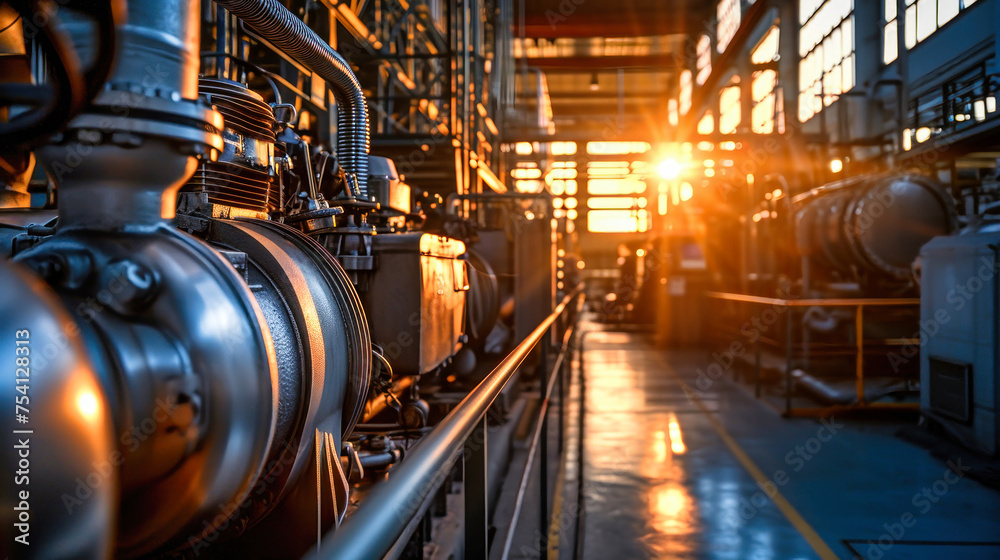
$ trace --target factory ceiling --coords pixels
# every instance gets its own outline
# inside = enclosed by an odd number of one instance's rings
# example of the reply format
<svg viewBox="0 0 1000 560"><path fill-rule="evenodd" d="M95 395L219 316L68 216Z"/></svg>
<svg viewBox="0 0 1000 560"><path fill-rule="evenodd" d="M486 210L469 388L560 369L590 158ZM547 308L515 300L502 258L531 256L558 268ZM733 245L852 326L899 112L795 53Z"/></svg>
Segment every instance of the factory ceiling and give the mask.
<svg viewBox="0 0 1000 560"><path fill-rule="evenodd" d="M521 66L541 70L546 77L557 138L578 140L598 129L621 139L660 140L667 113L666 99L676 80L676 69L686 55L686 36L702 27L709 18L710 4L693 0L541 0L520 2L515 31L515 56Z"/></svg>
<svg viewBox="0 0 1000 560"><path fill-rule="evenodd" d="M524 7L524 29L526 37L621 37L683 33L690 32L702 25L711 7L711 3L694 0L543 0L530 1L521 0L520 5Z"/></svg>

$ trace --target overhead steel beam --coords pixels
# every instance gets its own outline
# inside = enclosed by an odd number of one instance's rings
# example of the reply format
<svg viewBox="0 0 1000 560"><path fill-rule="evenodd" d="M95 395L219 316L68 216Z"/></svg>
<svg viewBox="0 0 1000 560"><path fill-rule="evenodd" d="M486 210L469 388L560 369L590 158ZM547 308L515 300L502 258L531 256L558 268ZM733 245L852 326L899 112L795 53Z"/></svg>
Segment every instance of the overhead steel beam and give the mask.
<svg viewBox="0 0 1000 560"><path fill-rule="evenodd" d="M690 13L679 16L668 14L646 14L641 17L630 16L620 11L594 14L581 14L567 10L559 11L549 11L544 14L527 14L525 19L524 36L532 38L574 38L597 37L628 37L683 33L699 28L701 18ZM520 26L515 26L515 33L520 33Z"/></svg>
<svg viewBox="0 0 1000 560"><path fill-rule="evenodd" d="M589 72L615 69L664 70L673 69L677 67L681 54L666 54L627 56L598 56L547 57L527 58L529 66L543 69L547 71L571 69L578 72Z"/></svg>
<svg viewBox="0 0 1000 560"><path fill-rule="evenodd" d="M591 115L597 118L604 116L617 118L619 109L618 104L606 103L574 103L554 105L554 115L561 118L569 116ZM651 102L647 99L636 100L632 99L625 99L625 115L632 115L647 114L651 112L666 114L667 108L667 103L665 99L661 103ZM555 108L559 108L557 114Z"/></svg>
<svg viewBox="0 0 1000 560"><path fill-rule="evenodd" d="M600 100L604 99L617 100L618 96L618 92L608 89L593 91L553 91L550 86L549 92L549 96L552 100L559 99L573 99ZM625 91L625 98L659 98L665 96L665 91Z"/></svg>

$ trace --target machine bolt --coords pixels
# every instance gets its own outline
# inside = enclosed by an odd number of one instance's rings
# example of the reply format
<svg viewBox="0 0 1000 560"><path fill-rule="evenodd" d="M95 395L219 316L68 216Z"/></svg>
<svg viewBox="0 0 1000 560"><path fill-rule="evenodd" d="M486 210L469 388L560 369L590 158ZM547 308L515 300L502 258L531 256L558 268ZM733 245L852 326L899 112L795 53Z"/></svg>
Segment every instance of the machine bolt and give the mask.
<svg viewBox="0 0 1000 560"><path fill-rule="evenodd" d="M102 288L98 298L103 301L107 301L109 306L119 313L128 314L140 311L151 303L159 290L159 284L157 274L146 266L128 259L113 261L105 268L101 284Z"/></svg>
<svg viewBox="0 0 1000 560"><path fill-rule="evenodd" d="M93 262L89 253L79 250L69 250L63 252L40 255L26 260L25 264L32 268L52 286L76 290L80 289L91 276L93 269Z"/></svg>

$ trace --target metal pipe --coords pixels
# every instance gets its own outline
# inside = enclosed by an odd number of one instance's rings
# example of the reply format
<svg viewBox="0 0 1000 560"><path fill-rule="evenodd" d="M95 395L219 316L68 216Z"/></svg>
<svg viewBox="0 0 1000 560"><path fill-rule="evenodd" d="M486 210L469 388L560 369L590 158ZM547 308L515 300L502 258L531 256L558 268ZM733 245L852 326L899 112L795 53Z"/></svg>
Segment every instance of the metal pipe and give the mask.
<svg viewBox="0 0 1000 560"><path fill-rule="evenodd" d="M364 423L370 422L372 419L388 407L388 395L383 395L381 399L377 397L368 401L366 404L362 419ZM413 384L414 379L411 375L400 379L394 382L390 390L392 395L397 399L403 395Z"/></svg>
<svg viewBox="0 0 1000 560"><path fill-rule="evenodd" d="M381 468L396 463L401 459L398 450L364 455L359 455L359 461L361 466L366 469L373 468Z"/></svg>
<svg viewBox="0 0 1000 560"><path fill-rule="evenodd" d="M347 518L340 528L323 540L322 550L313 550L307 557L344 560L361 559L380 560L391 548L428 495L436 490L463 449L465 442L522 362L572 300L583 291L579 285L571 294L567 295L548 317L540 324L461 402L423 439L405 461L392 472L386 481L377 486L353 515Z"/></svg>
<svg viewBox="0 0 1000 560"><path fill-rule="evenodd" d="M572 337L575 331L573 325L566 331L560 351L554 363L553 372L549 377L542 402L539 408L539 420L536 424L528 450L528 455L522 475L520 479L515 501L511 522L504 540L503 549L500 558L505 560L509 557L525 496L530 479L530 474L540 441L548 434L543 433L543 424L542 419L546 417L554 385L557 378L561 379L560 371L563 366ZM547 466L544 461L538 465L540 469L546 469ZM565 403L560 402L560 406L565 410ZM547 523L547 514L542 521L542 523Z"/></svg>
<svg viewBox="0 0 1000 560"><path fill-rule="evenodd" d="M296 16L276 0L217 0L217 3L239 18L256 33L279 49L309 68L330 84L337 100L344 107L338 111L337 128L337 155L341 165L349 172L355 175L361 195L367 198L368 155L370 147L370 130L366 101L360 84L346 60Z"/></svg>

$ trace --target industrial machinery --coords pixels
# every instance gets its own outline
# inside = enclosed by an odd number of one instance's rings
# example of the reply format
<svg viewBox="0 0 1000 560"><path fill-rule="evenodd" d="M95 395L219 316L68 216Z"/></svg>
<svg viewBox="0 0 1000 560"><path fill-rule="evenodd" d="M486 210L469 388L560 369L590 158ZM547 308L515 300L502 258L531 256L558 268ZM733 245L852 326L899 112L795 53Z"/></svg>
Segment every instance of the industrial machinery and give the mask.
<svg viewBox="0 0 1000 560"><path fill-rule="evenodd" d="M998 397L996 379L998 336L995 312L998 303L997 274L1000 263L997 253L1000 248L1000 235L995 231L982 231L975 228L956 236L940 237L925 245L921 252L924 266L921 299L921 330L925 338L919 352L921 385L925 388L921 395L921 412L962 443L985 454L996 456L1000 440L997 409Z"/></svg>
<svg viewBox="0 0 1000 560"><path fill-rule="evenodd" d="M955 200L941 184L925 175L878 173L860 175L814 188L796 188L778 176L765 176L742 200L737 198L710 223L709 264L719 291L730 293L717 304L732 324L743 326L734 334L740 342L760 349L742 356L756 383L771 382L785 394L785 408L790 409L793 390L824 406L865 406L878 400L915 406L920 387L918 359L897 359L901 350L920 336L920 248L937 237L951 235L959 226Z"/></svg>
<svg viewBox="0 0 1000 560"><path fill-rule="evenodd" d="M820 291L834 282L854 282L868 295L906 291L916 288L914 265L921 247L936 236L947 235L955 230L957 223L956 209L951 196L935 181L916 175L891 176L880 175L857 177L821 187L791 198L790 202L795 218L796 253L802 258L803 292Z"/></svg>
<svg viewBox="0 0 1000 560"><path fill-rule="evenodd" d="M3 468L24 463L15 480L0 487L0 523L30 536L32 547L14 550L8 538L0 546L0 556L105 558L162 555L299 557L345 517L352 483L385 472L448 406L425 400L455 367L469 374L473 367L451 363L459 352L481 352L500 315L500 292L488 257L470 252L469 237L421 227L427 216L413 203L416 194L388 159L370 155L368 101L351 65L305 22L309 9L294 13L278 0L117 0L104 3L62 2L57 14L45 2L11 2L0 9L6 69L0 94L4 191L0 195L0 326L0 349L17 364L16 379L0 384L0 398L17 404L17 415L3 417ZM551 271L538 270L532 314L518 319L540 321L553 307ZM31 189L59 202L57 208L31 203ZM535 220L547 241L549 220ZM511 349L514 341L505 337L497 348Z"/></svg>

